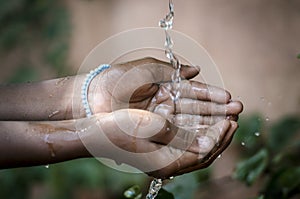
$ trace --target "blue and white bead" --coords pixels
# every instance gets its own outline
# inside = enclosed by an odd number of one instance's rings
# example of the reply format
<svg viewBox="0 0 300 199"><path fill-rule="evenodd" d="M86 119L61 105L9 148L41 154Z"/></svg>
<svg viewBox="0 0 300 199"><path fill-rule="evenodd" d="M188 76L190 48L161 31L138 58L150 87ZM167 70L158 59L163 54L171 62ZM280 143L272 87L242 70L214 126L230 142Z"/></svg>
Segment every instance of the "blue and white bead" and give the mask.
<svg viewBox="0 0 300 199"><path fill-rule="evenodd" d="M109 64L103 64L101 65L95 69L90 71L86 76L86 77L82 85L81 92L81 97L83 106L86 113L87 118L88 117L92 116L92 112L88 103L88 89L90 84L94 77L95 77L103 71L111 67Z"/></svg>

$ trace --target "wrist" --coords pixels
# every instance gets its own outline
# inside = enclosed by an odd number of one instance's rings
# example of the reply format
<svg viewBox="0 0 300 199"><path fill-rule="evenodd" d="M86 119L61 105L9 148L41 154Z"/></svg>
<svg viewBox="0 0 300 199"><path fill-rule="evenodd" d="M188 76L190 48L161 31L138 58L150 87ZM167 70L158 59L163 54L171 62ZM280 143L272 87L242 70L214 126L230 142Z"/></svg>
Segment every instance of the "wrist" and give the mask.
<svg viewBox="0 0 300 199"><path fill-rule="evenodd" d="M113 120L111 116L113 114L109 113L100 113L102 114L97 114L92 116L89 118L83 118L79 120L76 121L76 128L78 132L79 138L84 149L85 150L81 150L83 153L84 157L109 157L110 146L111 146L110 142L111 132L113 132L112 127L113 129Z"/></svg>
<svg viewBox="0 0 300 199"><path fill-rule="evenodd" d="M94 79L99 80L100 73L101 73L105 70L111 67L111 66L107 64L102 64L104 65L101 65L95 69L90 71L86 76L82 84L81 89L81 99L83 106L85 112L87 117L91 117L93 113L102 112L94 107L99 107L98 103L102 101L101 96L101 92L99 96L98 86L102 84L100 84ZM96 97L97 101L95 99ZM92 110L95 109L97 110Z"/></svg>

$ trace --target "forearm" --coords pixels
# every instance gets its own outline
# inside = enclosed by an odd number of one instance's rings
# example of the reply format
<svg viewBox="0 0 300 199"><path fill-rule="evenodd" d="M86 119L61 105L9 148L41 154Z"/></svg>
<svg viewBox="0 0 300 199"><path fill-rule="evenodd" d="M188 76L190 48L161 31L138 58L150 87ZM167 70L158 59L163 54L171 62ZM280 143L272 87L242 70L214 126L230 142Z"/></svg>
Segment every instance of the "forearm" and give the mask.
<svg viewBox="0 0 300 199"><path fill-rule="evenodd" d="M8 168L28 166L43 165L60 162L83 157L88 157L90 156L81 141L80 136L80 131L77 131L75 127L75 120L71 120L67 121L37 122L22 122L0 121L0 168Z"/></svg>
<svg viewBox="0 0 300 199"><path fill-rule="evenodd" d="M85 116L81 102L81 88L81 84L84 80L85 76L80 74L79 76L67 77L39 82L9 85L0 85L0 120L16 120L20 121L33 120L63 120L83 117Z"/></svg>

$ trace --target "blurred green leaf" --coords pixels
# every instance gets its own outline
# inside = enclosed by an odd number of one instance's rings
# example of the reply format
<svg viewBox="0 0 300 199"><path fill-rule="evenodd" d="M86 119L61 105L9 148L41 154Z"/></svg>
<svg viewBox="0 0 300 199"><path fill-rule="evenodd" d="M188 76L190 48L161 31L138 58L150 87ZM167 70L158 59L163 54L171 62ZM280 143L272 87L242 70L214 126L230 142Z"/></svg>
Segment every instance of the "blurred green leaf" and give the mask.
<svg viewBox="0 0 300 199"><path fill-rule="evenodd" d="M253 199L264 199L265 198L264 195L260 195L262 196L259 196Z"/></svg>
<svg viewBox="0 0 300 199"><path fill-rule="evenodd" d="M174 195L163 188L159 191L159 192L156 198L159 199L174 199Z"/></svg>
<svg viewBox="0 0 300 199"><path fill-rule="evenodd" d="M275 153L279 151L288 145L293 144L289 141L293 141L293 137L300 129L300 118L294 116L290 116L282 119L271 127L268 141L268 145L271 149Z"/></svg>
<svg viewBox="0 0 300 199"><path fill-rule="evenodd" d="M271 175L266 187L264 191L266 198L281 198L285 199L289 198L295 194L299 194L300 190L300 167L288 167L290 168L285 168L277 171L272 175Z"/></svg>
<svg viewBox="0 0 300 199"><path fill-rule="evenodd" d="M47 179L48 175L44 168L40 167L33 167L29 168L18 168L14 169L0 170L0 198L10 199L21 198L28 198L29 190L30 192L30 187L36 184L40 183L46 179Z"/></svg>
<svg viewBox="0 0 300 199"><path fill-rule="evenodd" d="M11 83L19 83L23 82L34 81L38 79L38 74L36 70L34 68L26 66L21 66L21 67L17 69L13 76L12 76L8 82Z"/></svg>
<svg viewBox="0 0 300 199"><path fill-rule="evenodd" d="M300 54L299 55L298 53L297 58L300 59Z"/></svg>
<svg viewBox="0 0 300 199"><path fill-rule="evenodd" d="M255 182L256 178L257 180L266 168L268 164L268 154L266 149L261 149L258 153L248 159L238 163L236 169L233 174L233 177L240 180L245 182L247 185L251 185Z"/></svg>
<svg viewBox="0 0 300 199"><path fill-rule="evenodd" d="M197 171L194 171L193 174L196 178L198 184L200 185L205 183L210 179L212 171L212 167L206 167L208 168L201 169Z"/></svg>
<svg viewBox="0 0 300 199"><path fill-rule="evenodd" d="M71 28L68 10L67 10L63 2L56 0L49 1L39 0L12 0L8 1L4 0L0 0L0 55L4 57L10 53L18 52L16 56L15 55L16 60L13 64L20 68L17 64L26 62L31 67L36 69L40 67L50 67L53 72L60 76L68 75L67 66L67 59L69 43L69 36ZM38 77L45 70L37 70L36 72ZM31 81L23 77L24 81ZM3 65L3 67L12 67Z"/></svg>
<svg viewBox="0 0 300 199"><path fill-rule="evenodd" d="M22 33L25 31L25 26L23 23L19 22L15 22L15 23L7 25L5 28L5 29L0 30L0 47L3 49L9 50L13 48L19 43L22 41L23 37Z"/></svg>
<svg viewBox="0 0 300 199"><path fill-rule="evenodd" d="M174 194L175 199L180 199L193 198L195 192L199 185L197 177L194 173L189 173L187 174L186 174L179 176L176 177L167 184L164 187L165 190Z"/></svg>
<svg viewBox="0 0 300 199"><path fill-rule="evenodd" d="M282 173L278 178L278 183L280 188L281 187L285 189L289 192L294 189L298 186L300 186L300 167L295 167L297 168L290 168Z"/></svg>

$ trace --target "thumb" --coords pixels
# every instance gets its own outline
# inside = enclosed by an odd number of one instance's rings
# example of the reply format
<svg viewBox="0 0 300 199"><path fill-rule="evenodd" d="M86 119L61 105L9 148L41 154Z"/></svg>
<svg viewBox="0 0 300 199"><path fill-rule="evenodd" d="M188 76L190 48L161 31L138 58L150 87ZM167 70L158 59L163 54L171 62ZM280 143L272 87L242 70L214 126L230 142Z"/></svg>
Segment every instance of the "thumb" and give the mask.
<svg viewBox="0 0 300 199"><path fill-rule="evenodd" d="M171 77L175 70L170 63L165 62L157 59L151 58L144 58L142 59L133 61L117 65L116 67L120 69L118 80L114 86L113 93L116 98L125 101L132 102L137 101L141 101L154 95L158 89L158 86L154 84L165 82L171 82ZM195 77L199 73L200 69L196 67L186 65L182 65L180 72L182 79L189 79Z"/></svg>
<svg viewBox="0 0 300 199"><path fill-rule="evenodd" d="M149 68L152 73L152 74L156 74L155 76L157 77L156 81L159 82L164 82L171 81L171 77L175 70L171 64L167 62L162 61L157 59L151 58L146 58L151 60L147 62L149 63L147 64L156 64ZM200 71L200 67L198 66L193 66L181 64L180 73L181 78L184 79L189 79L193 78L198 75Z"/></svg>
<svg viewBox="0 0 300 199"><path fill-rule="evenodd" d="M182 65L181 64L181 69L180 73L183 78L187 79L191 79L198 75L200 72L200 67L196 66Z"/></svg>
<svg viewBox="0 0 300 199"><path fill-rule="evenodd" d="M120 64L123 68L124 66L128 69L126 70L131 69L140 66L145 66L143 72L146 68L146 71L151 72L152 75L157 82L164 81L169 81L171 80L171 76L175 69L173 67L169 62L167 62L157 59L150 57L140 59L121 64ZM190 79L194 77L199 74L200 70L200 66L193 66L182 64L181 63L181 68L180 73L182 78L185 79Z"/></svg>

